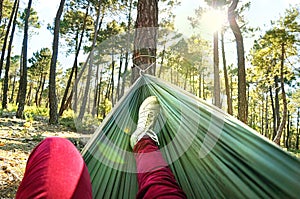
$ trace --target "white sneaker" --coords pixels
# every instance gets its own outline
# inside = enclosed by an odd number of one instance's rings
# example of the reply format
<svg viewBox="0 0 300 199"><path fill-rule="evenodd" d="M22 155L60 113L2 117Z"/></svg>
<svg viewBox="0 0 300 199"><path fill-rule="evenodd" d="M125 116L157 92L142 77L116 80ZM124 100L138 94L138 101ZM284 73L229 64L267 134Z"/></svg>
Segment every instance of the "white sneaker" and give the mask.
<svg viewBox="0 0 300 199"><path fill-rule="evenodd" d="M131 135L130 142L131 147L134 148L135 144L146 135L148 136L158 144L159 144L158 138L155 132L152 130L154 126L155 122L160 111L160 106L158 101L156 97L154 96L150 96L144 100L139 109L139 114L137 128L133 134Z"/></svg>

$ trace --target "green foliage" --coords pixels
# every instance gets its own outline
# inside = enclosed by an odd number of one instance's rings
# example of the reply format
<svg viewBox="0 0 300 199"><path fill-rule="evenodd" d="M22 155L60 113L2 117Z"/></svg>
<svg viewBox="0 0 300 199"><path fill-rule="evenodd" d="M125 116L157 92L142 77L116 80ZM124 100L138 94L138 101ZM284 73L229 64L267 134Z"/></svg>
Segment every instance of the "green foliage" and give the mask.
<svg viewBox="0 0 300 199"><path fill-rule="evenodd" d="M29 106L25 106L24 113L25 118L30 120L35 118L39 116L46 117L48 117L49 111L49 109L44 107Z"/></svg>
<svg viewBox="0 0 300 199"><path fill-rule="evenodd" d="M74 116L75 118L74 111L72 110L66 110L62 113L64 114L59 118L59 123L64 126L68 127L74 130L76 130L76 127L74 121Z"/></svg>
<svg viewBox="0 0 300 199"><path fill-rule="evenodd" d="M30 11L29 23L29 27L31 27L35 29L40 29L41 27L41 23L39 21L38 13L33 9L35 8L31 8ZM18 19L17 24L20 30L23 31L24 27L26 14L27 12L27 8L25 8L21 14L19 20ZM35 31L31 29L31 34L36 34L36 32L33 32Z"/></svg>
<svg viewBox="0 0 300 199"><path fill-rule="evenodd" d="M29 62L31 65L32 66L28 69L30 73L34 76L39 76L44 73L48 73L48 71L50 67L51 58L52 54L51 50L48 48L42 48L41 50L34 53L33 52L33 57L29 59Z"/></svg>

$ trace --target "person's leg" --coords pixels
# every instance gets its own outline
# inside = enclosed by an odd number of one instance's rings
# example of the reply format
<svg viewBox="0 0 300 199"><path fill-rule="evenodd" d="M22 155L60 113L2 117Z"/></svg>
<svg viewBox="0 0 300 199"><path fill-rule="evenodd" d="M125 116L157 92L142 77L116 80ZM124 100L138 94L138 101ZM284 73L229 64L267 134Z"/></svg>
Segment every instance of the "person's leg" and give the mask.
<svg viewBox="0 0 300 199"><path fill-rule="evenodd" d="M141 199L148 199L161 198L168 199L186 198L185 194L179 186L171 170L167 165L158 147L154 141L150 138L142 138L135 146L134 148L137 170L139 190L136 198Z"/></svg>
<svg viewBox="0 0 300 199"><path fill-rule="evenodd" d="M139 117L138 121L137 128L131 136L130 140L130 144L133 149L135 153L139 190L137 194L137 198L149 199L160 198L168 198L173 199L182 198L186 198L185 194L179 186L172 172L168 166L161 153L157 145L159 143L158 138L156 134L153 130L153 128L160 110L160 106L158 101L156 97L152 96L144 100L139 110Z"/></svg>
<svg viewBox="0 0 300 199"><path fill-rule="evenodd" d="M38 146L37 145L30 155L27 163L25 173L16 195L16 199L39 198L58 198L63 199L72 198L76 198L80 199L85 198L92 198L92 191L89 173L82 157L79 152L71 142L63 138L54 137L43 140Z"/></svg>

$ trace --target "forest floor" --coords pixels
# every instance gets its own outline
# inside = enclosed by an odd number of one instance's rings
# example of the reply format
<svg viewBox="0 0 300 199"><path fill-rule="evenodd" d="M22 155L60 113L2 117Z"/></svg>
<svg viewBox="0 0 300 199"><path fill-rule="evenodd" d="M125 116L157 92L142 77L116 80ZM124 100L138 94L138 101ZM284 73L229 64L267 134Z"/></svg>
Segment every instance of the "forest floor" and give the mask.
<svg viewBox="0 0 300 199"><path fill-rule="evenodd" d="M89 135L83 135L71 129L71 128L60 125L49 125L46 118L39 118L39 121L28 121L20 119L15 118L11 113L6 115L2 115L0 119L0 198L14 198L18 187L23 177L28 157L33 148L42 140L46 137L55 136L63 137L69 139L80 151L88 139Z"/></svg>
<svg viewBox="0 0 300 199"><path fill-rule="evenodd" d="M1 113L0 120L0 198L14 198L18 187L23 177L28 157L33 148L42 140L47 137L56 136L67 138L80 150L82 149L89 138L91 134L82 134L76 131L72 128L61 125L49 125L46 118L41 116L30 120L17 119L10 111L6 113ZM300 158L300 151L293 150L291 154L299 158Z"/></svg>

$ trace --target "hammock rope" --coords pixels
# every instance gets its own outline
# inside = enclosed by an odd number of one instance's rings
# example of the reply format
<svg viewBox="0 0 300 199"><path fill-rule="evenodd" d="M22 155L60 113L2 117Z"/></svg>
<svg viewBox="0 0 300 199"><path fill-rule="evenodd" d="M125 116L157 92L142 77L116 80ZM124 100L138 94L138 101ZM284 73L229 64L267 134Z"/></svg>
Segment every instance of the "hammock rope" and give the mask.
<svg viewBox="0 0 300 199"><path fill-rule="evenodd" d="M162 108L158 121L155 127L160 143L159 147L173 172L178 182L189 198L297 198L300 194L300 161L287 153L253 130L236 119L217 108L203 101L191 94L175 86L149 75L142 75L118 103L101 124L83 150L82 153L89 170L91 177L94 198L135 198L138 189L134 157L129 142L131 133L135 130L138 117L138 108L145 98L151 95L157 96Z"/></svg>

